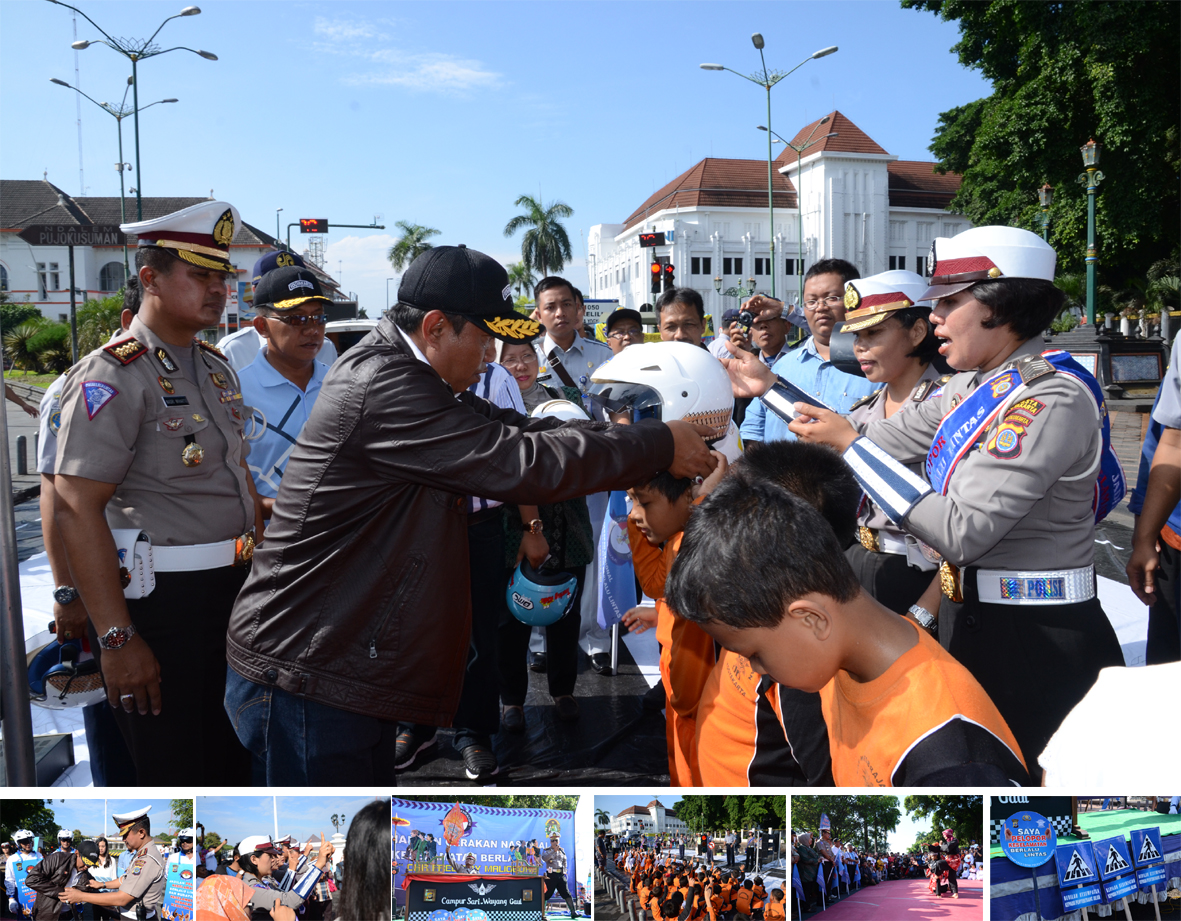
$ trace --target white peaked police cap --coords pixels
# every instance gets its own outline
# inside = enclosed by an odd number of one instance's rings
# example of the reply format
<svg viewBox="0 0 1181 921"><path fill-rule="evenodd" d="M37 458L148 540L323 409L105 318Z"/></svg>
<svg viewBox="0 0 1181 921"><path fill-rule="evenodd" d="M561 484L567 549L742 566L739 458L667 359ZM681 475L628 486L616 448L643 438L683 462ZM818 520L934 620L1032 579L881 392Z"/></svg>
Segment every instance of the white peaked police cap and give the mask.
<svg viewBox="0 0 1181 921"><path fill-rule="evenodd" d="M119 225L124 234L136 234L138 246L156 246L166 249L174 256L199 267L228 272L236 271L229 259L229 244L242 224L238 209L225 201L205 201L158 218Z"/></svg>
<svg viewBox="0 0 1181 921"><path fill-rule="evenodd" d="M931 302L922 298L928 287L927 281L918 274L903 270L894 270L847 282L844 296L845 322L840 331L844 333L853 332L874 326L886 319L891 312L916 306L931 307Z"/></svg>
<svg viewBox="0 0 1181 921"><path fill-rule="evenodd" d="M265 852L277 855L279 854L278 848L269 836L253 836L242 840L238 847L239 855L247 855L256 852Z"/></svg>
<svg viewBox="0 0 1181 921"><path fill-rule="evenodd" d="M112 818L118 828L121 835L126 833L129 828L137 822L145 818L150 811L151 805L126 813L113 815Z"/></svg>
<svg viewBox="0 0 1181 921"><path fill-rule="evenodd" d="M971 229L951 238L936 238L932 243L929 261L930 286L924 294L923 298L936 299L949 296L965 289L978 282L998 278L1031 278L1053 281L1056 259L1056 251L1038 235L1027 230L1004 226L986 226Z"/></svg>

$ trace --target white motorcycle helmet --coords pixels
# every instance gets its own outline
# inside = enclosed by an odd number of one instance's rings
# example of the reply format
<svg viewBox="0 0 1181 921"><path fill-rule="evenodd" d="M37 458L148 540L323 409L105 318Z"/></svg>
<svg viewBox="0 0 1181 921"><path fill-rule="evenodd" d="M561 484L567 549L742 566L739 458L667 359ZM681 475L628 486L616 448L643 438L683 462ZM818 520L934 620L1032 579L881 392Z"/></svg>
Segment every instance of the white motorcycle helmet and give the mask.
<svg viewBox="0 0 1181 921"><path fill-rule="evenodd" d="M29 697L32 704L48 709L59 710L86 706L106 701L106 695L97 661L88 649L88 642L74 638L58 645L55 635L47 629L26 640L28 671Z"/></svg>
<svg viewBox="0 0 1181 921"><path fill-rule="evenodd" d="M728 374L717 358L701 347L681 342L653 342L630 346L599 367L591 376L590 397L594 406L608 413L629 413L633 421L651 418L666 421L681 420L710 427L714 433L707 441L731 462L737 459L741 450L732 417L734 398Z"/></svg>
<svg viewBox="0 0 1181 921"><path fill-rule="evenodd" d="M545 417L556 418L566 421L589 421L590 417L582 407L575 403L565 400L555 399L539 404L530 414L530 418L540 418Z"/></svg>

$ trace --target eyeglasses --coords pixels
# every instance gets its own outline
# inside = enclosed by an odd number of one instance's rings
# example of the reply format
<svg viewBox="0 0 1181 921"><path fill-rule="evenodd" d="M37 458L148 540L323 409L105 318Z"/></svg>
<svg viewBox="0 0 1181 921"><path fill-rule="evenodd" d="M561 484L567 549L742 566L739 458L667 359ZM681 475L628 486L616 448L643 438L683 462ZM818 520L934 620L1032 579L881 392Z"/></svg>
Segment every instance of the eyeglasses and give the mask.
<svg viewBox="0 0 1181 921"><path fill-rule="evenodd" d="M639 339L643 337L643 333L642 329L635 329L637 330L616 331L607 334L606 338L618 340L631 339Z"/></svg>
<svg viewBox="0 0 1181 921"><path fill-rule="evenodd" d="M815 310L822 303L830 307L840 306L843 302L843 296L831 295L823 298L804 301L804 308L810 310Z"/></svg>
<svg viewBox="0 0 1181 921"><path fill-rule="evenodd" d="M506 366L509 365L519 365L523 366L528 365L537 364L538 360L536 353L531 350L517 356L507 357L502 357L501 364Z"/></svg>
<svg viewBox="0 0 1181 921"><path fill-rule="evenodd" d="M324 326L328 322L328 318L326 314L320 314L318 315L301 315L268 317L268 319L274 319L293 327L305 327L309 325L320 326Z"/></svg>

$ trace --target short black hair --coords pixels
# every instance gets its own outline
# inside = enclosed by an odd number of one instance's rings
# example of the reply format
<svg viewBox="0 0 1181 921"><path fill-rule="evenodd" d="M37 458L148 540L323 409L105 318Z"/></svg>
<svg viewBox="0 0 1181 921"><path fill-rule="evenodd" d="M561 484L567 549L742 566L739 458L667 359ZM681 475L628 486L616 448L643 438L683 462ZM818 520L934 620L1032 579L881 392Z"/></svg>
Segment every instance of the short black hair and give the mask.
<svg viewBox="0 0 1181 921"><path fill-rule="evenodd" d="M676 478L668 471L662 471L649 481L638 484L637 488L651 489L659 493L671 502L675 502L682 498L692 487L693 483L690 478Z"/></svg>
<svg viewBox="0 0 1181 921"><path fill-rule="evenodd" d="M808 269L805 275L805 282L813 277L826 274L838 274L844 283L860 278L860 272L852 263L840 258L828 257L819 260Z"/></svg>
<svg viewBox="0 0 1181 921"><path fill-rule="evenodd" d="M700 319L704 320L705 313L702 295L694 289L686 287L675 287L663 292L656 302L655 309L658 315L662 313L663 309L670 306L674 303L680 303L693 308Z"/></svg>
<svg viewBox="0 0 1181 921"><path fill-rule="evenodd" d="M416 332L421 328L423 320L428 312L399 301L388 312L389 319L398 327L408 333ZM464 315L443 312L445 317L450 321L454 331L458 336L469 320Z"/></svg>
<svg viewBox="0 0 1181 921"><path fill-rule="evenodd" d="M135 249L135 264L138 275L138 270L144 267L148 267L158 274L168 275L181 260L170 253L164 248L156 246L140 246Z"/></svg>
<svg viewBox="0 0 1181 921"><path fill-rule="evenodd" d="M688 520L679 552L668 577L665 599L670 608L693 623L717 622L734 628L775 627L782 621L788 605L809 594L824 595L846 604L860 593L859 583L831 526L813 506L779 486L763 480L747 481L733 474L726 477ZM757 578L733 579L734 572L757 573Z"/></svg>
<svg viewBox="0 0 1181 921"><path fill-rule="evenodd" d="M833 449L827 446L796 441L771 441L751 444L729 474L747 484L760 481L772 483L803 499L813 506L826 520L842 546L848 546L855 538L857 530L857 517L862 491L851 469Z"/></svg>
<svg viewBox="0 0 1181 921"><path fill-rule="evenodd" d="M539 281L534 289L534 304L539 303L540 295L546 291L560 287L565 287L569 289L573 297L581 302L580 294L571 282L559 276L546 276Z"/></svg>
<svg viewBox="0 0 1181 921"><path fill-rule="evenodd" d="M583 294L580 289L572 286L571 289L575 298L580 304L584 304L584 298Z"/></svg>
<svg viewBox="0 0 1181 921"><path fill-rule="evenodd" d="M127 280L124 289L123 303L121 309L126 309L131 311L133 316L137 315L142 303L142 290L140 286L138 275L133 274Z"/></svg>
<svg viewBox="0 0 1181 921"><path fill-rule="evenodd" d="M912 306L912 307L892 312L892 316L900 321L904 329L909 330L921 319L927 323L927 331L924 338L906 357L916 357L925 364L931 363L938 355L940 340L935 336L934 325L930 319L930 308L922 306Z"/></svg>
<svg viewBox="0 0 1181 921"><path fill-rule="evenodd" d="M1048 280L1028 278L998 278L977 283L968 290L971 295L990 309L992 316L981 324L987 329L1007 325L1023 341L1034 338L1048 328L1062 310L1065 303L1065 293Z"/></svg>

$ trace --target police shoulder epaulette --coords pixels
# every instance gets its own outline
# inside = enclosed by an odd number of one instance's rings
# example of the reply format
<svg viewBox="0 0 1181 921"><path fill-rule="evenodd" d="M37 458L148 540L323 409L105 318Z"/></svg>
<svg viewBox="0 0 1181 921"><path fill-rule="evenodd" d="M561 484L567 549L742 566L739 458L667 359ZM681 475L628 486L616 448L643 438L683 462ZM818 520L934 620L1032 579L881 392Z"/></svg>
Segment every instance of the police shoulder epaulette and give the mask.
<svg viewBox="0 0 1181 921"><path fill-rule="evenodd" d="M854 410L871 402L886 388L884 386L861 398L854 402L850 407L850 411Z"/></svg>
<svg viewBox="0 0 1181 921"><path fill-rule="evenodd" d="M1019 361L1016 366L1024 384L1028 384L1038 379L1055 373L1055 367L1043 357L1039 355L1035 356L1027 356Z"/></svg>
<svg viewBox="0 0 1181 921"><path fill-rule="evenodd" d="M944 385L952 377L949 375L945 375L937 380L929 380L921 382L912 397L912 402L922 402L926 400L936 388Z"/></svg>
<svg viewBox="0 0 1181 921"><path fill-rule="evenodd" d="M197 345L202 349L217 356L223 360L228 362L228 360L222 351L218 348L201 339L195 339Z"/></svg>
<svg viewBox="0 0 1181 921"><path fill-rule="evenodd" d="M124 340L119 340L103 347L103 350L122 365L126 366L149 351L148 347L134 338L129 338Z"/></svg>

